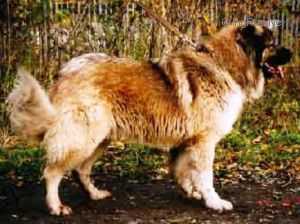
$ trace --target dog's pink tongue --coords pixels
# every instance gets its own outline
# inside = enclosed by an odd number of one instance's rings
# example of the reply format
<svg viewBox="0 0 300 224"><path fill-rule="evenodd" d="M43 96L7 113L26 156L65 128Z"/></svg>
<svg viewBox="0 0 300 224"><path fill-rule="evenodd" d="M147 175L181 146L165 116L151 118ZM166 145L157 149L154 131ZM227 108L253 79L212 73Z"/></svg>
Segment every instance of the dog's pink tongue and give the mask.
<svg viewBox="0 0 300 224"><path fill-rule="evenodd" d="M281 78L284 78L284 71L282 67L280 66L278 66L277 69L279 74Z"/></svg>
<svg viewBox="0 0 300 224"><path fill-rule="evenodd" d="M275 67L271 66L268 64L266 64L268 68L269 72L273 73L274 74L279 74L280 76L280 78L284 78L284 71L282 67L281 66Z"/></svg>

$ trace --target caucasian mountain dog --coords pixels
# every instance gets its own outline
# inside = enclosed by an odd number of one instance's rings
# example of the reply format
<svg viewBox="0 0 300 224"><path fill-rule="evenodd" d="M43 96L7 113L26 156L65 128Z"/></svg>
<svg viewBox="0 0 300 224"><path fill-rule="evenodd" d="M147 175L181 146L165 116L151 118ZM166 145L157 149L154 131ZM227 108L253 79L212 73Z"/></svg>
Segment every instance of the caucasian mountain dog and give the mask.
<svg viewBox="0 0 300 224"><path fill-rule="evenodd" d="M280 66L290 61L291 53L288 49L275 45L271 31L263 26L250 24L243 26L226 26L196 49L185 48L164 56L159 64L148 62L137 62L129 59L110 57L103 54L87 54L74 58L61 69L59 78L50 88L47 94L33 77L20 68L16 86L8 98L11 124L23 137L40 139L46 151L47 162L44 174L47 189L46 202L51 214L58 215L67 215L71 213L71 208L61 202L58 192L60 182L66 172L74 169L78 172L81 182L93 200L102 199L111 195L109 191L97 189L90 179L91 170L94 163L110 142L116 140L128 143L137 143L149 145L171 153L172 172L179 185L189 197L204 200L207 207L220 211L233 209L231 202L222 199L214 189L213 180L213 163L216 144L229 132L241 113L246 102L259 98L263 93L265 78L282 73Z"/></svg>

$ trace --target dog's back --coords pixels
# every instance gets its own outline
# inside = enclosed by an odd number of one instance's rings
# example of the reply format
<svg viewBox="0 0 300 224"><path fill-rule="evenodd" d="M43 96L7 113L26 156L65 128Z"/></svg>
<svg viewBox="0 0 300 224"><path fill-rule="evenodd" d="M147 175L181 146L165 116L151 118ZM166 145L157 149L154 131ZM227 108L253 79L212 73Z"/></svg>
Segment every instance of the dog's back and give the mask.
<svg viewBox="0 0 300 224"><path fill-rule="evenodd" d="M122 59L112 58L108 60L93 64L89 64L78 71L69 75L63 75L50 89L50 96L53 103L59 111L62 110L66 111L68 107L75 109L92 107L97 104L100 105L105 105L105 109L111 118L109 124L111 126L110 135L106 138L136 142L160 146L168 146L176 144L185 135L188 130L187 125L187 117L184 111L179 105L172 87L164 73L159 66L146 62L137 62L127 59Z"/></svg>

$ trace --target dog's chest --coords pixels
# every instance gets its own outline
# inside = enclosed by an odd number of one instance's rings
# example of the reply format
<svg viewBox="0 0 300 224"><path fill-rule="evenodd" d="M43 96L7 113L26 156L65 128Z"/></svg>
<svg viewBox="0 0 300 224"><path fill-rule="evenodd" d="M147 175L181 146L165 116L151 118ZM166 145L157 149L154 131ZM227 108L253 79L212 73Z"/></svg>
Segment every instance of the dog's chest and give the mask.
<svg viewBox="0 0 300 224"><path fill-rule="evenodd" d="M232 129L233 124L235 123L239 116L242 110L244 102L245 102L245 96L242 91L239 88L234 91L227 93L223 99L224 100L216 115L215 124L216 131L223 137L225 135L229 133Z"/></svg>

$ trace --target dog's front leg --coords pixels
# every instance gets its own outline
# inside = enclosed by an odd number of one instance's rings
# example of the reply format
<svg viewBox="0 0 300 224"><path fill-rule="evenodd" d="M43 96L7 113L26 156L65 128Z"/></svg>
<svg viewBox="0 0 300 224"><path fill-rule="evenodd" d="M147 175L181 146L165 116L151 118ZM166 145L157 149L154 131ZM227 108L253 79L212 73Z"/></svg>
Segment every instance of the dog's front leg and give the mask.
<svg viewBox="0 0 300 224"><path fill-rule="evenodd" d="M193 140L191 144L187 144L182 150L175 162L174 173L178 183L189 196L198 199L203 198L207 207L218 211L231 210L233 207L231 202L221 199L219 195L216 192L213 185L213 163L215 152L215 142L206 140L205 142L202 138L200 139Z"/></svg>

